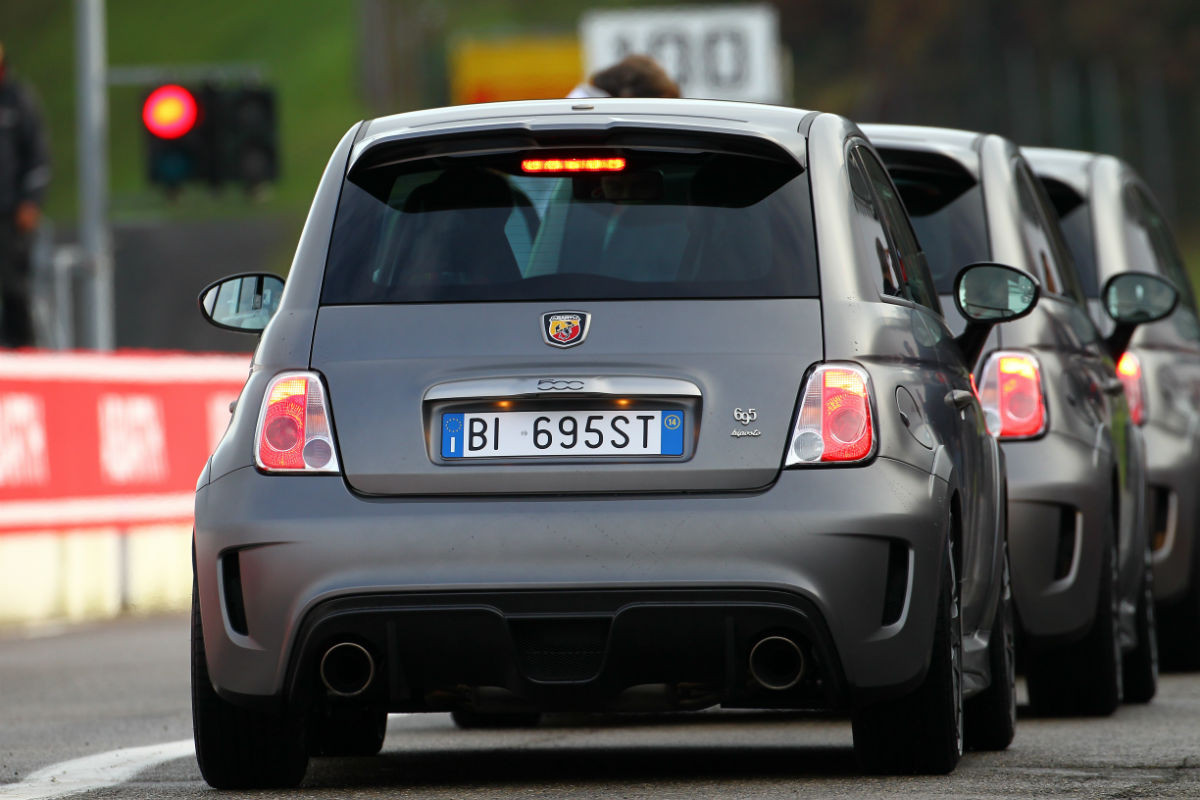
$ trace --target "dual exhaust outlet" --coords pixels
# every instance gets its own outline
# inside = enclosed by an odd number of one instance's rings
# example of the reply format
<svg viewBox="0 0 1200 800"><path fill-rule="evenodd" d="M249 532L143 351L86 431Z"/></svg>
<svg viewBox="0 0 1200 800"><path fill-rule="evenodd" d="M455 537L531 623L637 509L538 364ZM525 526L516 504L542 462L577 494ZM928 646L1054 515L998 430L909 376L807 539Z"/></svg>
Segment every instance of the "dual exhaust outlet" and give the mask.
<svg viewBox="0 0 1200 800"><path fill-rule="evenodd" d="M803 677L807 665L803 651L795 639L780 635L768 635L758 640L749 651L749 670L751 678L762 688L773 691L783 691L794 687ZM319 666L319 676L326 689L333 694L342 697L355 697L365 692L375 678L376 666L374 658L366 648L354 642L344 641L330 646L322 656Z"/></svg>

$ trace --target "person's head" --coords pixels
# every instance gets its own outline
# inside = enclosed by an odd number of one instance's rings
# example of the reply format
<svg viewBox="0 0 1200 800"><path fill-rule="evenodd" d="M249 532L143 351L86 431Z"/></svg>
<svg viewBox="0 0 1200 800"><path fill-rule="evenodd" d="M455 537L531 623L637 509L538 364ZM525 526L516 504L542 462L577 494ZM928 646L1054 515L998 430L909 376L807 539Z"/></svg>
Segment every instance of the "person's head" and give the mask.
<svg viewBox="0 0 1200 800"><path fill-rule="evenodd" d="M681 96L679 87L659 64L648 56L637 54L628 56L615 64L593 74L590 79L591 84L614 97L653 97L676 98Z"/></svg>

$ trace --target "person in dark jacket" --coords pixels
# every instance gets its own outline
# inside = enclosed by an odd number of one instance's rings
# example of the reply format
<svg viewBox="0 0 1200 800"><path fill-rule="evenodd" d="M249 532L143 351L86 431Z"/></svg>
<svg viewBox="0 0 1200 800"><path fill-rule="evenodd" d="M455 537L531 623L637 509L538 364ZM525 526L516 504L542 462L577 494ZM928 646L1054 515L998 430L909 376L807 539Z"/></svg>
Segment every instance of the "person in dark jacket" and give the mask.
<svg viewBox="0 0 1200 800"><path fill-rule="evenodd" d="M10 347L32 346L34 341L31 307L31 254L33 234L40 220L43 201L50 174L47 138L39 105L31 89L8 74L8 63L0 43L0 344Z"/></svg>

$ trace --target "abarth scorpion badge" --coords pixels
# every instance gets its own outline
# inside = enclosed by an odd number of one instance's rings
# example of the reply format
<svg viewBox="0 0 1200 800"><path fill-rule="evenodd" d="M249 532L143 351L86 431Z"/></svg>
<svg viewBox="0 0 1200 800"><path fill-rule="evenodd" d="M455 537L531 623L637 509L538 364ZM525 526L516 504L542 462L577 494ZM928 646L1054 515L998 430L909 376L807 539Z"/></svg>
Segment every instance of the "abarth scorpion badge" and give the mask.
<svg viewBox="0 0 1200 800"><path fill-rule="evenodd" d="M588 330L590 319L590 314L583 312L568 312L564 311L547 313L542 315L542 333L545 343L554 347L567 348L580 344L585 340Z"/></svg>

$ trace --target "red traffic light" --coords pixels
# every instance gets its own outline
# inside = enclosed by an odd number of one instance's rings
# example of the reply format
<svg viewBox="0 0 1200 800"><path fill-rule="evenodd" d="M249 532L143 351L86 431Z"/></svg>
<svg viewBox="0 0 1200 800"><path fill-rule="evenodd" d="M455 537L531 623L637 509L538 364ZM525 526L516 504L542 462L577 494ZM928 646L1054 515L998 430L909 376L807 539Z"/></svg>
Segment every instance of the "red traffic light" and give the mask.
<svg viewBox="0 0 1200 800"><path fill-rule="evenodd" d="M145 101L142 115L145 126L151 134L164 139L175 139L183 136L194 128L197 118L197 103L191 92L179 85L164 85L154 90Z"/></svg>

